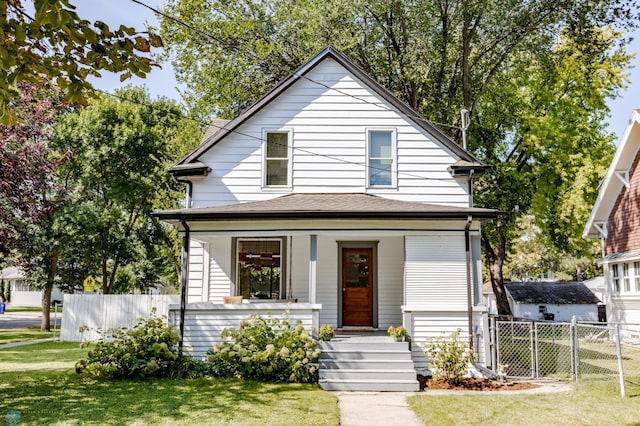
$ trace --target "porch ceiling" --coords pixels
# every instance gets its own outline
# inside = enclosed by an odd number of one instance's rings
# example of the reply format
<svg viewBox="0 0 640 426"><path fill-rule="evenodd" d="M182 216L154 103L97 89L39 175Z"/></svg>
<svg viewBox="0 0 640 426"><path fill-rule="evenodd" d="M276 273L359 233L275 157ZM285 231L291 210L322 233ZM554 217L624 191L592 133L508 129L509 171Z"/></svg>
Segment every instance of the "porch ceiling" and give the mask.
<svg viewBox="0 0 640 426"><path fill-rule="evenodd" d="M153 212L154 216L163 221L195 221L261 219L426 219L466 219L470 214L476 220L497 218L502 212L497 210L480 208L471 208L447 206L394 200L367 194L351 193L349 194L291 194L263 201L240 203L215 207L193 208Z"/></svg>

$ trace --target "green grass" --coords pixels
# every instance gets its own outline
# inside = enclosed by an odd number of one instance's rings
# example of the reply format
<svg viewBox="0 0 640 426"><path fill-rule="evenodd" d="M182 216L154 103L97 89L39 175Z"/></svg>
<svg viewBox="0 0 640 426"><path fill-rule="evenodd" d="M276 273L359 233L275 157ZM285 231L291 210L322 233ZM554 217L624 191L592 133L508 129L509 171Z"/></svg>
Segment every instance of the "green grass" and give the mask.
<svg viewBox="0 0 640 426"><path fill-rule="evenodd" d="M100 380L74 373L74 363L86 355L87 349L80 349L78 344L49 342L0 350L0 419L11 410L19 410L22 424L83 424L145 425L149 424L228 425L275 425L280 424L339 425L339 418L336 397L312 385L275 384L213 379L181 380L159 379L144 381L118 380Z"/></svg>
<svg viewBox="0 0 640 426"><path fill-rule="evenodd" d="M0 344L16 342L39 339L49 338L53 336L53 332L41 332L39 327L30 327L28 328L21 328L17 329L3 330L0 334Z"/></svg>
<svg viewBox="0 0 640 426"><path fill-rule="evenodd" d="M6 310L8 312L42 312L42 307L28 306L17 306L7 305ZM53 311L53 307L51 311L52 313ZM58 311L60 312L60 307Z"/></svg>
<svg viewBox="0 0 640 426"><path fill-rule="evenodd" d="M627 398L621 398L616 380L579 382L574 391L563 393L533 394L512 394L497 392L488 392L480 394L452 395L431 395L427 394L408 397L408 403L424 425L486 425L484 424L517 426L542 425L621 425L640 424L640 388L627 389Z"/></svg>

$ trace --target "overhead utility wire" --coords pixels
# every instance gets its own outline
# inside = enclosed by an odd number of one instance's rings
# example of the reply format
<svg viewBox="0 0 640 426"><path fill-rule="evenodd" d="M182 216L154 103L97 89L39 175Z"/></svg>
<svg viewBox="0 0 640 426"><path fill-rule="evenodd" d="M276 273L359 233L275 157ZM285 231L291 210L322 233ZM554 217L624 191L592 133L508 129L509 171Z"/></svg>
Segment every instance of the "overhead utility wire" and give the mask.
<svg viewBox="0 0 640 426"><path fill-rule="evenodd" d="M255 59L261 60L261 58L251 52L243 51L235 44L226 43L208 32L201 30L175 17L165 13L139 0L129 0L148 9L159 15L164 17L200 35L208 38L219 43L228 48L235 50L244 54L248 53ZM411 115L388 108L384 103L378 102L372 102L334 87L332 87L301 74L295 74L299 77L333 91L360 101L383 109L389 111L395 112L408 118L421 121L426 121L433 124L461 130L461 127L453 125L431 121L419 115Z"/></svg>
<svg viewBox="0 0 640 426"><path fill-rule="evenodd" d="M378 174L389 171L388 169L372 166L368 166L364 163L349 161L344 159L307 150L307 149L291 146L290 148L295 151L307 154L311 156L320 157L355 166L367 168L374 170L378 170ZM206 121L199 120L181 113L175 112L171 112L180 117L194 122L203 125L216 128L220 130L226 130L226 131L262 142L267 142L264 138L247 133L245 133ZM147 106L149 105L134 100L101 90L93 87L93 91L106 95L118 100L128 102L142 106ZM451 178L432 178L406 172L396 171L397 176L411 177L424 180L447 181L451 181ZM288 145L276 143L289 149Z"/></svg>

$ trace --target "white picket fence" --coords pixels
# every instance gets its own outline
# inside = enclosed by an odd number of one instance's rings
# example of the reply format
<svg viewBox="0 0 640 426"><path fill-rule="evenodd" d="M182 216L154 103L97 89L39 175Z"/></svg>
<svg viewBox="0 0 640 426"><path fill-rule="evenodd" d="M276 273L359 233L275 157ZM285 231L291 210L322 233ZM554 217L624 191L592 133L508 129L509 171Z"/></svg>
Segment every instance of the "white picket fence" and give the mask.
<svg viewBox="0 0 640 426"><path fill-rule="evenodd" d="M180 303L180 295L109 295L87 294L64 294L63 311L60 337L61 341L96 341L101 337L98 331L131 326L135 324L139 318L149 318L155 307L157 317L168 316L169 305ZM87 330L80 333L81 327Z"/></svg>

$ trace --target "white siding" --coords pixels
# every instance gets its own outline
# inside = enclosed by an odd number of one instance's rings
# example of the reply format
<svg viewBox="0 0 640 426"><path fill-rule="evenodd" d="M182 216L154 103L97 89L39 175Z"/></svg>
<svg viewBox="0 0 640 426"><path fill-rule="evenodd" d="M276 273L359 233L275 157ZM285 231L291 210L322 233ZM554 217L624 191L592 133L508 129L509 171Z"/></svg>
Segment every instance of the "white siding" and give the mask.
<svg viewBox="0 0 640 426"><path fill-rule="evenodd" d="M205 254L204 243L192 239L190 242L189 253L189 267L187 297L187 302L190 303L203 301L204 279L205 274L204 269L205 265L204 262Z"/></svg>
<svg viewBox="0 0 640 426"><path fill-rule="evenodd" d="M402 324L402 314L401 307L403 303L403 237L386 237L380 239L377 258L378 266L377 270L378 276L377 284L378 286L378 328L384 330L392 325L397 326Z"/></svg>
<svg viewBox="0 0 640 426"><path fill-rule="evenodd" d="M325 60L307 75L314 82L303 78L289 88L277 98L202 156L201 160L212 169L208 177L195 181L193 195L194 207L211 206L272 198L290 192L366 192L396 199L451 205L466 206L468 202L465 185L453 180L446 168L458 160L440 144L378 97L333 60ZM397 130L397 149L398 189L366 189L366 130L376 128L392 128ZM292 161L293 186L289 189L265 190L261 189L262 167L261 137L265 128L273 129L286 128L292 129L293 152Z"/></svg>
<svg viewBox="0 0 640 426"><path fill-rule="evenodd" d="M238 328L241 321L246 319L251 315L256 315L265 318L289 319L294 325L299 319L306 330L313 332L318 329L317 316L321 305L272 303L262 303L253 305L248 304L238 305L206 304L187 305L185 312L184 335L184 350L195 357L202 358L206 357L206 352L216 344L222 342L221 333L226 328ZM173 305L170 310L169 320L174 326L179 327L179 305Z"/></svg>
<svg viewBox="0 0 640 426"><path fill-rule="evenodd" d="M225 237L215 237L210 240L210 268L209 291L208 300L215 303L222 303L223 297L233 295L231 271L232 271L232 255L231 238Z"/></svg>
<svg viewBox="0 0 640 426"><path fill-rule="evenodd" d="M317 294L316 299L317 303L322 304L322 310L320 313L320 324L328 324L337 325L338 313L338 248L336 238L319 236L317 240L318 257L317 262Z"/></svg>
<svg viewBox="0 0 640 426"><path fill-rule="evenodd" d="M436 311L449 310L456 310L467 311L466 269L464 233L455 234L424 236L407 236L405 240L405 305L419 307L423 309L432 309Z"/></svg>
<svg viewBox="0 0 640 426"><path fill-rule="evenodd" d="M308 288L309 276L309 264L310 240L308 236L296 236L292 238L292 246L287 248L291 256L291 264L290 268L291 280L291 287L289 290L289 282L287 282L287 290L288 298L294 298L303 303L309 302L309 292ZM287 244L289 240L287 237Z"/></svg>

